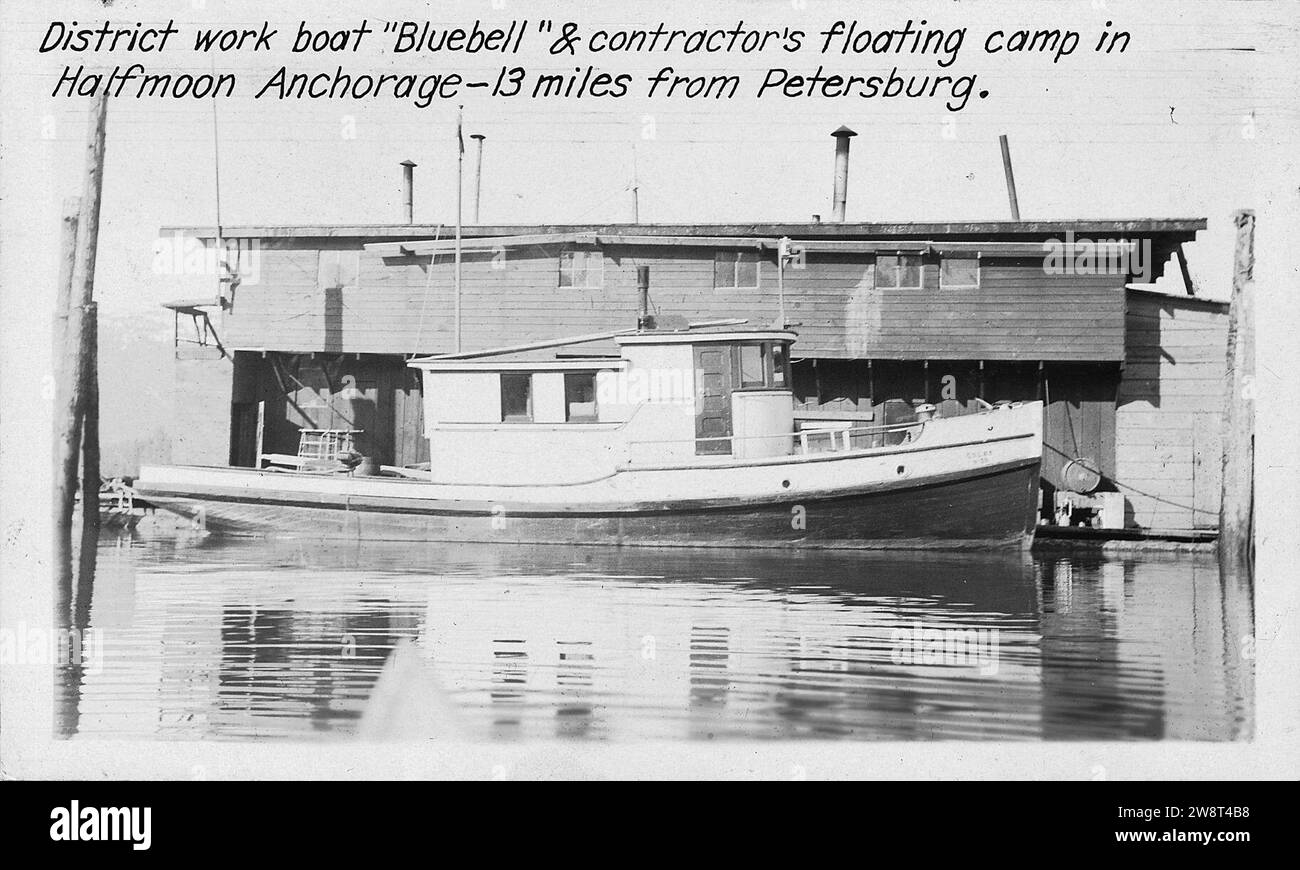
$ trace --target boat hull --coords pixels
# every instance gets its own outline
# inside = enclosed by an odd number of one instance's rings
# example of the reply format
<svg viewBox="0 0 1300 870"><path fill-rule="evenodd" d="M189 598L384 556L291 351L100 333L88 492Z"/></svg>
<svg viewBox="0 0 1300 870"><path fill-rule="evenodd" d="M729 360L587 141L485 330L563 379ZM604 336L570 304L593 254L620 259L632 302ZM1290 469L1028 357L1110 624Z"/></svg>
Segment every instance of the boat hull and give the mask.
<svg viewBox="0 0 1300 870"><path fill-rule="evenodd" d="M990 467L933 476L925 479L866 485L837 492L746 500L720 499L632 505L614 510L455 502L430 498L367 498L355 490L332 499L315 492L308 497L289 488L248 493L221 487L190 487L186 493L153 488L144 493L151 502L192 518L209 533L345 540L596 544L630 546L674 546L869 549L1024 547L1030 543L1036 521L1039 461L1022 459Z"/></svg>

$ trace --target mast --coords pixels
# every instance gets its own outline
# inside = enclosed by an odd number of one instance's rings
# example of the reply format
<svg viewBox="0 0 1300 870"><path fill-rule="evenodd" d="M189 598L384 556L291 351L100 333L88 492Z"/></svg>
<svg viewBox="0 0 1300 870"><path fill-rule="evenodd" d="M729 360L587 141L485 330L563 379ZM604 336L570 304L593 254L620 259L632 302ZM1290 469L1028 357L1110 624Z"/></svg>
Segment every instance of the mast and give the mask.
<svg viewBox="0 0 1300 870"><path fill-rule="evenodd" d="M461 317L462 215L463 199L463 169L464 147L462 122L463 118L463 106L458 106L457 117L458 160L457 165L457 202L455 236L454 301L454 347L456 354L462 351Z"/></svg>
<svg viewBox="0 0 1300 870"><path fill-rule="evenodd" d="M485 134L475 133L469 137L477 141L474 206L473 211L473 221L476 225L480 223L480 210L483 154Z"/></svg>
<svg viewBox="0 0 1300 870"><path fill-rule="evenodd" d="M225 253L222 235L222 225L220 191L220 171L218 118L217 109L218 101L214 99L212 103L213 109L212 119L214 166L215 216L216 222L215 245L215 262L217 285L217 301L218 307L224 309L224 297L223 286ZM213 60L213 69L215 74L215 60Z"/></svg>
<svg viewBox="0 0 1300 870"><path fill-rule="evenodd" d="M786 263L790 256L790 238L783 237L779 240L777 261L778 271L778 310L777 325L778 329L784 329L786 325L786 319L784 289L784 273Z"/></svg>
<svg viewBox="0 0 1300 870"><path fill-rule="evenodd" d="M639 224L639 186L637 168L637 153L635 141L632 144L632 179L631 186L632 198L633 224Z"/></svg>

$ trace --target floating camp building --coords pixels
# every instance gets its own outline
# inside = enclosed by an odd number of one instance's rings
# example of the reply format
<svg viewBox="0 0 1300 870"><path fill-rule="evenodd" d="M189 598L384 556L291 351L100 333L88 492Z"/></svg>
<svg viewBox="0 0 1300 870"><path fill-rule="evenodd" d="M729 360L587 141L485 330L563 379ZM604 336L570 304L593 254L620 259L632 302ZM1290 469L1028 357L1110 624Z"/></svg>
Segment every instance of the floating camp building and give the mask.
<svg viewBox="0 0 1300 870"><path fill-rule="evenodd" d="M1101 507L1105 525L1165 532L1213 528L1218 518L1226 306L1193 293L1181 248L1206 227L1203 218L886 224L835 222L764 224L475 226L464 229L459 290L450 228L440 225L280 226L164 229L162 233L226 247L230 272L219 298L175 302L177 386L173 462L254 467L265 455L298 453L304 429L351 433L357 451L386 466L458 461L428 455L421 381L409 357L526 344L559 335L597 333L635 327L639 313L638 267L650 267L649 308L663 323L745 318L752 326L782 322L800 336L791 369L798 427L821 428L906 422L920 405L935 405L939 415L959 414L986 401L1044 401L1043 516L1064 519L1074 507ZM480 397L488 411L525 415L537 426L565 425L565 415L500 392ZM1185 290L1157 293L1154 281L1181 266Z"/></svg>

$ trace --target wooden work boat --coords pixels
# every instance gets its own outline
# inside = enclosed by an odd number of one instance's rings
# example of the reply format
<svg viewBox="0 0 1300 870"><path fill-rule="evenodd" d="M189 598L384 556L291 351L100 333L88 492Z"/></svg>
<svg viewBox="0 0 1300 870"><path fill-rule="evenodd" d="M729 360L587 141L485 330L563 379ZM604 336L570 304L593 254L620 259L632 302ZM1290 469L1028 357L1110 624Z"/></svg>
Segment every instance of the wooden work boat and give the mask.
<svg viewBox="0 0 1300 870"><path fill-rule="evenodd" d="M413 360L424 376L425 426L433 459L430 470L385 468L379 475L267 468L143 467L135 491L149 502L184 514L211 533L342 539L801 548L951 548L1028 546L1036 524L1042 413L1041 402L1006 405L951 417L934 417L929 405L904 424L865 427L823 420L800 427L789 386L789 349L796 335L783 329L732 329L631 330L616 337L619 355L537 359L537 347Z"/></svg>

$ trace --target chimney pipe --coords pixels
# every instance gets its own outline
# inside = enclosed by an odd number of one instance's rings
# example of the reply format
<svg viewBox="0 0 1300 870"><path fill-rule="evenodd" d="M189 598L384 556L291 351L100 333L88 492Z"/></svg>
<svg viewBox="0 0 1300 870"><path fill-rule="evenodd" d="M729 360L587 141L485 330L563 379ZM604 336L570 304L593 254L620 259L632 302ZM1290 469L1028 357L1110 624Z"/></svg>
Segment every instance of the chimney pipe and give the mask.
<svg viewBox="0 0 1300 870"><path fill-rule="evenodd" d="M832 221L837 222L844 222L846 213L847 185L848 178L850 138L858 135L846 126L842 126L831 134L836 139L834 189L833 202L833 214Z"/></svg>
<svg viewBox="0 0 1300 870"><path fill-rule="evenodd" d="M1020 215L1008 139L1007 135L1003 134L1000 138L1002 156L1011 216L1013 221L1020 221Z"/></svg>
<svg viewBox="0 0 1300 870"><path fill-rule="evenodd" d="M406 220L406 224L414 224L413 199L413 169L418 165L408 159L400 163L403 168L404 203Z"/></svg>
<svg viewBox="0 0 1300 870"><path fill-rule="evenodd" d="M477 140L477 148L475 182L474 209L474 216L473 220L475 224L480 224L480 209L482 174L482 165L485 134L477 133L471 134L471 139Z"/></svg>
<svg viewBox="0 0 1300 870"><path fill-rule="evenodd" d="M649 302L648 298L650 278L650 266L637 266L637 282L639 301L639 312L637 324L638 329L655 329L655 318L649 314Z"/></svg>

